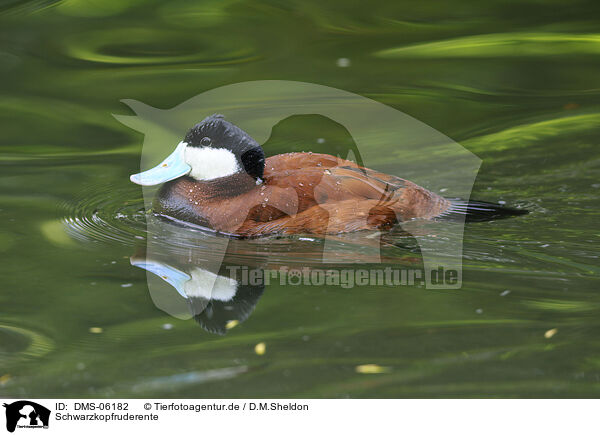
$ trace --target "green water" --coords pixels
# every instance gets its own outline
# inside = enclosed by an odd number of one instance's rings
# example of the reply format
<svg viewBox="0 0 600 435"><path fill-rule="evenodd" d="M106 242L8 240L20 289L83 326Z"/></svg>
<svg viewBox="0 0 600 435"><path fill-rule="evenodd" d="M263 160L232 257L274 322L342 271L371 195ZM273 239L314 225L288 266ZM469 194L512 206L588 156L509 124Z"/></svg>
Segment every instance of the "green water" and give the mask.
<svg viewBox="0 0 600 435"><path fill-rule="evenodd" d="M598 293L598 226L600 198L600 103L598 4L590 1L384 2L105 1L10 0L0 3L0 254L0 396L19 397L599 397L600 393L600 297ZM461 144L484 160L471 196L481 200L502 201L531 210L528 216L466 226L462 289L429 291L418 287L366 286L351 288L267 285L251 316L224 335L209 334L194 321L175 319L157 308L150 297L145 272L130 265L130 256L143 248L146 232L141 189L127 180L139 167L143 136L118 122L111 114L132 114L119 100L132 99L166 110L201 92L231 83L264 79L292 80L328 85L377 100L417 118ZM293 150L295 141L337 129L321 119L300 119L281 126L267 153ZM375 364L383 368L378 374L357 373L356 366ZM412 256L411 247L396 246L394 257ZM278 239L280 254L296 245ZM257 355L253 348L262 341L267 346L264 355Z"/></svg>

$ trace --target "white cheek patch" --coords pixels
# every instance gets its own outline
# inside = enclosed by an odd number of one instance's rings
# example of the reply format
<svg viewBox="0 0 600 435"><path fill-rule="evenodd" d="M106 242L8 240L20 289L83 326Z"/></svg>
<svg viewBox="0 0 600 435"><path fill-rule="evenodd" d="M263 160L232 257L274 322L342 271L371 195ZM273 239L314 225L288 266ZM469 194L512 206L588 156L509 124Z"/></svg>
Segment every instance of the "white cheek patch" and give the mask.
<svg viewBox="0 0 600 435"><path fill-rule="evenodd" d="M231 278L225 277L200 268L196 268L190 272L191 280L184 283L183 287L185 294L189 297L200 297L209 300L211 299L226 302L232 300L237 291L237 281Z"/></svg>
<svg viewBox="0 0 600 435"><path fill-rule="evenodd" d="M185 162L192 168L189 175L197 180L210 180L234 174L241 171L241 169L234 154L230 151L223 148L195 147L187 146L185 150Z"/></svg>

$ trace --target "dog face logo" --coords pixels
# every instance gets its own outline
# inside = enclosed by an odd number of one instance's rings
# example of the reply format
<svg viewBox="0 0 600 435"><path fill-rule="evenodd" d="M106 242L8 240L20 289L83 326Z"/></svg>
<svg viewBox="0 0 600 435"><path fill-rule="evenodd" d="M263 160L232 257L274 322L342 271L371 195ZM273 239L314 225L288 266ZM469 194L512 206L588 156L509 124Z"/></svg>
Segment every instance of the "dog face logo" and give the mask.
<svg viewBox="0 0 600 435"><path fill-rule="evenodd" d="M6 427L9 432L14 432L17 427L22 428L48 428L50 414L50 410L34 402L23 400L3 405L6 409Z"/></svg>

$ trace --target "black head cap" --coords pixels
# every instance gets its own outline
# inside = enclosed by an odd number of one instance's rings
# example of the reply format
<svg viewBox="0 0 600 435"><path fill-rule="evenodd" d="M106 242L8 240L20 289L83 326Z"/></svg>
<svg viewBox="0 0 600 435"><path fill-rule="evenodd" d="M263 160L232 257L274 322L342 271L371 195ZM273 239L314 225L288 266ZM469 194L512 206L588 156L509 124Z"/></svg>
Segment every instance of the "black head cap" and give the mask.
<svg viewBox="0 0 600 435"><path fill-rule="evenodd" d="M261 147L254 139L241 129L233 124L225 120L223 115L217 114L213 114L191 128L185 136L184 140L190 147L211 147L216 149L223 148L231 151L236 157L245 171L255 179L262 179L265 165L265 157L264 152Z"/></svg>

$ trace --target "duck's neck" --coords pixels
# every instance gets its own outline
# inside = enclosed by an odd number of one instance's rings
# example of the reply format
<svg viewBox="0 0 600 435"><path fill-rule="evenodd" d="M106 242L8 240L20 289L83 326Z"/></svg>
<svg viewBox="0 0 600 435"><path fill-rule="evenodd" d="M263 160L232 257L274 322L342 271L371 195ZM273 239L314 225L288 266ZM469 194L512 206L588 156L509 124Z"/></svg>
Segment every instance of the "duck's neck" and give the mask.
<svg viewBox="0 0 600 435"><path fill-rule="evenodd" d="M221 197L235 197L257 187L257 180L244 172L240 172L235 174L210 180L193 180L194 182L202 185L202 191L205 196L210 198Z"/></svg>

